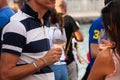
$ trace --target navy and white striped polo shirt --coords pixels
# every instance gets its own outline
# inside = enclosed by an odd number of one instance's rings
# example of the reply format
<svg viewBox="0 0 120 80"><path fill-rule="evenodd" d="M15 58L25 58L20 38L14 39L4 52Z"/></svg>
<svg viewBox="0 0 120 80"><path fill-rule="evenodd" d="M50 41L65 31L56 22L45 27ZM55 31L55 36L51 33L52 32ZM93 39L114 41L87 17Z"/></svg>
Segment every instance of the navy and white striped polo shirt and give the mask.
<svg viewBox="0 0 120 80"><path fill-rule="evenodd" d="M10 22L7 24L3 30L2 41L2 52L7 52L16 55L20 57L20 59L17 64L18 65L30 63L40 58L45 55L45 54L50 48L50 46L48 36L49 27L45 27L47 26L49 22L48 21L48 13L45 14L44 19L44 26L42 26L39 19L38 18L38 14L31 9L27 4L25 4L21 11L20 11L10 18ZM36 72L35 74L29 76L22 80L54 80L54 75L51 69L48 66L40 70L40 72Z"/></svg>

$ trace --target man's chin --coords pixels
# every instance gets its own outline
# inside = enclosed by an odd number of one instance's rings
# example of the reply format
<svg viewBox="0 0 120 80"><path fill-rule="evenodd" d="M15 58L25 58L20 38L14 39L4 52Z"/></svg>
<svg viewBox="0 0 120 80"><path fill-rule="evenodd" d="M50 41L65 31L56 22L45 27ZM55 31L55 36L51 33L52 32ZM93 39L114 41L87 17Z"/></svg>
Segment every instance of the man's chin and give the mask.
<svg viewBox="0 0 120 80"><path fill-rule="evenodd" d="M51 9L55 9L55 5L51 6L49 8Z"/></svg>

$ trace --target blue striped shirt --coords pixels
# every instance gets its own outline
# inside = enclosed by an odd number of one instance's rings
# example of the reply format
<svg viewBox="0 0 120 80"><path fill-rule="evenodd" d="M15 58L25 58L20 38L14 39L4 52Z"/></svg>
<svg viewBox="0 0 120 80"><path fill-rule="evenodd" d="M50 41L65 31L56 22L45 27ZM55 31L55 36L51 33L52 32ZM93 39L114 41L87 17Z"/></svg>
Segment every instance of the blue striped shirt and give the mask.
<svg viewBox="0 0 120 80"><path fill-rule="evenodd" d="M47 12L43 18L45 23L43 26L38 18L38 14L31 9L27 4L25 4L21 11L20 11L10 18L10 22L7 24L3 30L2 41L2 52L5 52L10 53L16 55L20 57L20 59L17 64L18 65L31 63L36 60L44 56L49 49L50 49L50 45L48 37L49 27L47 27L49 22L48 19L48 13L50 12ZM40 70L41 71L29 76L22 80L54 80L54 75L51 69L47 66Z"/></svg>

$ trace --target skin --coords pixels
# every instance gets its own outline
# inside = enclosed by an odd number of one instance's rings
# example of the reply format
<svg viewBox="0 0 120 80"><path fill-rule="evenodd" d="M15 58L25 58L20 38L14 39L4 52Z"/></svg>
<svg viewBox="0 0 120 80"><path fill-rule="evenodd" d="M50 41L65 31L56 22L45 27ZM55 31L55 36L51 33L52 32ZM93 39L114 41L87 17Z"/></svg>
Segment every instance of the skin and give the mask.
<svg viewBox="0 0 120 80"><path fill-rule="evenodd" d="M90 46L91 48L92 58L96 58L98 54L102 49L99 48L98 44L94 43L91 43ZM115 44L114 42L102 39L101 41L106 45L110 47L107 48L112 48L116 45Z"/></svg>
<svg viewBox="0 0 120 80"><path fill-rule="evenodd" d="M19 9L21 9L22 8L24 4L24 0L23 0L18 4L17 4ZM13 0L14 4L16 1L17 0Z"/></svg>
<svg viewBox="0 0 120 80"><path fill-rule="evenodd" d="M80 42L84 41L83 40L83 36L81 32L79 31L81 30L76 30L73 34L75 35L75 39Z"/></svg>
<svg viewBox="0 0 120 80"><path fill-rule="evenodd" d="M32 74L36 71L36 69L32 63L26 64L28 65L16 66L16 64L19 60L19 57L13 54L4 52L4 53L1 54L0 67L0 80L19 80L23 79L23 78L28 76ZM39 18L41 21L42 19L42 18L46 11L51 8L54 8L55 4L54 0L30 0L28 3L28 4L31 8L37 12L38 12ZM58 61L59 61L60 57L61 57L62 51L60 48L54 48L50 50L49 50L46 55L42 57L43 60L40 59L35 61L38 66L40 69L47 65L53 64L54 63Z"/></svg>
<svg viewBox="0 0 120 80"><path fill-rule="evenodd" d="M98 54L100 51L98 44L94 43L91 43L90 46L91 48L92 58L96 58Z"/></svg>
<svg viewBox="0 0 120 80"><path fill-rule="evenodd" d="M105 80L105 77L110 74L114 72L115 68L114 66L114 62L112 56L112 52L111 54L110 49L106 49L106 50L101 51L100 55L99 53L95 61L91 71L89 75L87 80Z"/></svg>
<svg viewBox="0 0 120 80"><path fill-rule="evenodd" d="M58 13L61 13L66 14L67 12L67 6L65 2L64 4L64 0L58 0L55 5L55 8ZM62 8L60 7L61 3L63 3L63 7Z"/></svg>
<svg viewBox="0 0 120 80"><path fill-rule="evenodd" d="M2 8L6 6L8 6L7 0L0 0L0 8Z"/></svg>

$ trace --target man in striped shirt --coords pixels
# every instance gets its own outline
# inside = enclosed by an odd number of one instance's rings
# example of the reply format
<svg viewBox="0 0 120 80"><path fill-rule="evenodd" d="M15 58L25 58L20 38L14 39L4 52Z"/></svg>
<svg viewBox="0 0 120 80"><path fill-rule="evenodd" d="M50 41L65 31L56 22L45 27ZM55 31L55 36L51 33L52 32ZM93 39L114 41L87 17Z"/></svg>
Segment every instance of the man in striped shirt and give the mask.
<svg viewBox="0 0 120 80"><path fill-rule="evenodd" d="M50 69L49 65L50 65L56 62L60 59L62 51L60 48L56 48L50 49L50 46L48 36L49 27L47 27L48 25L49 9L54 8L55 6L55 0L27 0L23 7L20 11L10 18L10 22L7 24L3 30L2 37L2 48L0 64L0 80L54 80L54 74L52 70Z"/></svg>

